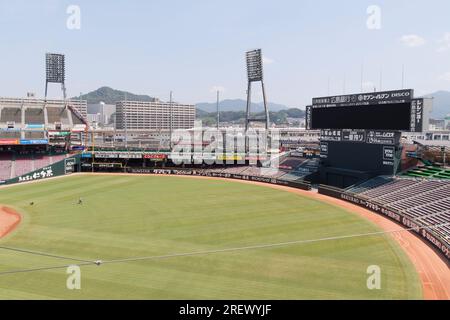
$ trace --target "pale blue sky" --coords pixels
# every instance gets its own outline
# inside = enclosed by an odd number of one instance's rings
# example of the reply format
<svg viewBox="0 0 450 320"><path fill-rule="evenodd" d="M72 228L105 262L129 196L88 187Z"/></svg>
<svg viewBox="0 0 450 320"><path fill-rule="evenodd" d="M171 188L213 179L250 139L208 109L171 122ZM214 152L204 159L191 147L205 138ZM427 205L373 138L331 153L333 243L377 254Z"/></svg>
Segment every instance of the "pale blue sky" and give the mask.
<svg viewBox="0 0 450 320"><path fill-rule="evenodd" d="M380 70L383 69L383 90L400 88L402 64L406 67L406 87L416 88L416 94L424 94L443 89L450 90L450 0L343 0L339 1L311 0L268 1L260 0L148 0L93 0L87 1L27 0L0 0L0 39L1 43L0 64L0 96L24 96L28 90L42 97L44 89L44 52L66 53L67 63L67 85L70 96L88 92L104 85L137 93L153 95L167 100L169 91L173 89L176 100L191 103L215 100L215 95L211 89L215 86L225 87L224 98L244 98L246 89L244 54L249 49L262 48L268 62L265 66L265 78L269 100L293 106L303 107L313 96L328 95L328 78L330 78L330 94L342 94L345 77L347 93L360 90L360 69L364 62L364 80L367 91L379 86ZM67 6L79 5L81 12L81 30L66 29ZM366 25L368 15L366 11L369 5L378 5L381 9L381 30L369 30ZM58 96L59 92L55 84L50 92L52 96Z"/></svg>

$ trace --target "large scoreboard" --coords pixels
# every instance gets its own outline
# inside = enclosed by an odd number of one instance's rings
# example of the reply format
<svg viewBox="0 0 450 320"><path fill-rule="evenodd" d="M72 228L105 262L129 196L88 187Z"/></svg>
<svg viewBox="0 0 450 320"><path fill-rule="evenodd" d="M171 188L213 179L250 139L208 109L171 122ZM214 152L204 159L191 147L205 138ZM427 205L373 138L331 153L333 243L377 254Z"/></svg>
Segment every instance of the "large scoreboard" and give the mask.
<svg viewBox="0 0 450 320"><path fill-rule="evenodd" d="M413 90L398 90L394 91L379 92L314 98L312 105L306 107L306 125L307 129L354 129L377 130L386 130L416 132L423 132L428 122L428 117L431 107L431 99L413 98Z"/></svg>
<svg viewBox="0 0 450 320"><path fill-rule="evenodd" d="M396 173L400 164L401 148L400 141L402 132L422 132L428 124L428 115L431 110L431 99L415 98L413 90L397 90L392 91L355 94L314 98L311 105L306 108L306 129L321 130L320 143L320 149L321 165L319 169L318 182L343 188L379 175L392 175Z"/></svg>

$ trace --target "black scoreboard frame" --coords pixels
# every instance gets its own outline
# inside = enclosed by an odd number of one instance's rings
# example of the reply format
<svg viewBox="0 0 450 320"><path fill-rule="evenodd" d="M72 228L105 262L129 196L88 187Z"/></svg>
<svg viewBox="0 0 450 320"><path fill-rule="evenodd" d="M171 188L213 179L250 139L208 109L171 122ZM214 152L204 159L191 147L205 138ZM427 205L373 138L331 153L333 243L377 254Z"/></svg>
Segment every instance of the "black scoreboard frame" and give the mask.
<svg viewBox="0 0 450 320"><path fill-rule="evenodd" d="M307 106L305 119L307 130L329 129L339 129L390 130L394 131L413 132L423 132L424 128L427 109L423 98L414 98L414 90L411 89L401 90L333 96L313 98L312 105ZM319 124L315 124L313 115L320 112L322 117L319 121ZM348 119L353 109L360 115L355 115L356 119ZM340 115L348 117L344 119L338 117ZM320 125L320 123L325 123L328 125ZM386 123L383 123L383 119L386 119Z"/></svg>
<svg viewBox="0 0 450 320"><path fill-rule="evenodd" d="M413 89L401 90L333 96L314 98L311 105L306 107L306 130L320 130L320 151L321 164L313 182L343 188L356 184L380 175L395 175L400 168L401 149L401 132L422 132L427 121L428 112L431 105L422 98L415 98ZM318 115L325 117L330 117L324 120L314 122L314 117ZM383 122L384 117L389 117L384 123ZM351 115L355 109L355 116Z"/></svg>

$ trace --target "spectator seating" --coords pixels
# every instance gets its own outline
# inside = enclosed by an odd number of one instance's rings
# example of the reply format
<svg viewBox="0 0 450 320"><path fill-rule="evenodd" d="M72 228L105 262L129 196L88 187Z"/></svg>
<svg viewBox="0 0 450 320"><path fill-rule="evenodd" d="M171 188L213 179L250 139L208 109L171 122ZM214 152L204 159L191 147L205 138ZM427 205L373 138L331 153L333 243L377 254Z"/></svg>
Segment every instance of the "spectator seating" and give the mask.
<svg viewBox="0 0 450 320"><path fill-rule="evenodd" d="M1 110L0 119L0 123L4 123L11 122L21 123L22 119L22 110L19 108L10 108L6 107Z"/></svg>
<svg viewBox="0 0 450 320"><path fill-rule="evenodd" d="M64 155L58 155L54 156L44 155L14 155L13 153L3 152L0 155L0 180L5 180L19 176L21 176L38 169L48 166L52 164L60 161L67 157Z"/></svg>
<svg viewBox="0 0 450 320"><path fill-rule="evenodd" d="M445 179L449 179L450 181L450 170L432 166L421 166L408 171L403 174L404 176L411 177L428 178Z"/></svg>
<svg viewBox="0 0 450 320"><path fill-rule="evenodd" d="M27 108L25 111L25 123L28 124L41 124L45 123L45 119L44 110L41 108Z"/></svg>
<svg viewBox="0 0 450 320"><path fill-rule="evenodd" d="M347 192L363 197L384 207L395 211L409 217L420 225L430 226L431 227L436 226L434 232L450 244L450 225L441 225L444 224L450 224L450 181L445 179L433 179L427 178L423 179L401 178L393 178L381 177L369 181L358 186L353 187L347 190Z"/></svg>
<svg viewBox="0 0 450 320"><path fill-rule="evenodd" d="M34 170L34 166L33 159L31 156L27 155L16 155L14 161L15 162L14 171L13 175L14 177L23 175L28 173Z"/></svg>
<svg viewBox="0 0 450 320"><path fill-rule="evenodd" d="M10 178L11 178L11 172L12 162L13 156L12 158L12 153L3 153L1 154L0 155L0 180L6 180Z"/></svg>

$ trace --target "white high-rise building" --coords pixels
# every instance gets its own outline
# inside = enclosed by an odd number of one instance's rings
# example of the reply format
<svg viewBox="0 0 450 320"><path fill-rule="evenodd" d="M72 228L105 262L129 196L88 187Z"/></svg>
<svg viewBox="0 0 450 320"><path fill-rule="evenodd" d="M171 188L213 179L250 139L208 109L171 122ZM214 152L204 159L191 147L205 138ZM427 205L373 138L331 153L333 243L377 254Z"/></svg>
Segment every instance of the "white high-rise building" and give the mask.
<svg viewBox="0 0 450 320"><path fill-rule="evenodd" d="M158 129L162 130L171 128L170 118L172 113L172 129L189 129L194 127L196 113L194 105L175 103L171 103L158 101L152 102L122 101L116 103L116 129L122 129L139 130Z"/></svg>

